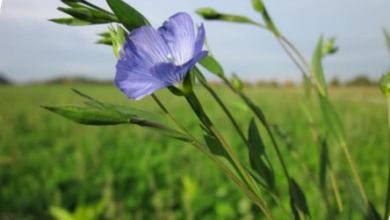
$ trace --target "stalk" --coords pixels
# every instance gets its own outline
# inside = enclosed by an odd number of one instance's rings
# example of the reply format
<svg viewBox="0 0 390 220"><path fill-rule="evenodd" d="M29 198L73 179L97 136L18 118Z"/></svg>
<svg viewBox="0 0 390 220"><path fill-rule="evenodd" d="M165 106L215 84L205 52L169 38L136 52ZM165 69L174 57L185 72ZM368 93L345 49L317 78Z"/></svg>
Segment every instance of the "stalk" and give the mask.
<svg viewBox="0 0 390 220"><path fill-rule="evenodd" d="M389 166L388 177L387 192L385 205L384 220L387 220L388 215L389 217L389 212L390 194L390 163ZM390 97L387 97L388 111L388 115L389 137L389 160L390 158Z"/></svg>
<svg viewBox="0 0 390 220"><path fill-rule="evenodd" d="M249 150L251 148L250 144L244 134L237 122L229 110L223 102L218 95L205 81L201 80L199 80L199 81L212 96L220 106L233 125L233 126L246 146L247 146ZM289 213L287 211L283 206L283 205L278 197L274 192L267 190L276 203L282 208L283 212L290 217ZM255 155L250 154L251 157ZM201 74L200 70L198 74Z"/></svg>
<svg viewBox="0 0 390 220"><path fill-rule="evenodd" d="M234 153L228 144L223 137L216 128L208 116L203 109L197 97L193 91L185 96L186 99L195 113L198 117L201 122L207 127L208 127L217 140L221 143L222 147L224 148L238 170L244 179L245 181L254 193L258 196L260 196L258 190L254 184L252 179L247 171L243 166Z"/></svg>
<svg viewBox="0 0 390 220"><path fill-rule="evenodd" d="M182 125L180 123L177 119L173 117L170 113L160 101L155 94L152 94L152 97L157 104L160 108L172 121L175 124L186 134L191 141L192 144L204 153L218 165L245 194L262 210L269 220L275 220L271 212L264 201L257 196L253 194L251 190L247 188L247 186L235 176L235 174L231 172L229 168L228 168L213 154L200 142Z"/></svg>

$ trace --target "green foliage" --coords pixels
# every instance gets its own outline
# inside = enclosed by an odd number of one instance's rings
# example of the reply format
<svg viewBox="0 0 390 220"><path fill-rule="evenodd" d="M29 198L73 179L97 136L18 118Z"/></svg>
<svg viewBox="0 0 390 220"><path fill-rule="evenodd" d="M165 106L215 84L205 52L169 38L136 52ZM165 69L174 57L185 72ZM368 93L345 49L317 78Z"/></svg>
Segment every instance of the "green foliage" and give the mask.
<svg viewBox="0 0 390 220"><path fill-rule="evenodd" d="M132 30L140 27L146 25L150 25L150 24L147 20L142 14L132 7L123 1L121 0L107 0L107 2L110 7L121 23L125 26L128 31L132 31Z"/></svg>
<svg viewBox="0 0 390 220"><path fill-rule="evenodd" d="M262 0L252 0L252 5L255 10L261 14L262 14L264 22L266 23L266 27L272 31L277 37L281 37L282 36L281 34L274 23L273 22Z"/></svg>
<svg viewBox="0 0 390 220"><path fill-rule="evenodd" d="M247 17L239 15L227 14L220 13L215 10L212 8L201 8L196 10L196 13L200 15L204 18L208 20L217 20L230 22L243 23L253 24L254 22L250 19Z"/></svg>
<svg viewBox="0 0 390 220"><path fill-rule="evenodd" d="M233 74L231 81L232 86L237 90L239 91L243 91L242 90L244 86L243 83L240 79L236 74Z"/></svg>
<svg viewBox="0 0 390 220"><path fill-rule="evenodd" d="M387 97L389 97L390 95L390 72L386 74L381 77L380 82L380 88L383 94Z"/></svg>
<svg viewBox="0 0 390 220"><path fill-rule="evenodd" d="M209 55L207 56L198 63L207 69L207 70L216 75L220 77L224 77L224 71L222 67L218 62L216 59Z"/></svg>
<svg viewBox="0 0 390 220"><path fill-rule="evenodd" d="M324 122L327 126L329 130L331 133L339 143L345 143L345 136L343 126L341 121L336 111L332 105L327 98L326 98L321 95L319 95L320 104L322 112L324 118Z"/></svg>
<svg viewBox="0 0 390 220"><path fill-rule="evenodd" d="M125 42L125 39L127 35L126 31L120 26L118 24L117 29L116 31L113 26L110 26L109 29L109 37L106 37L106 39L111 39L112 44L114 53L117 58L119 58L119 53L122 47Z"/></svg>
<svg viewBox="0 0 390 220"><path fill-rule="evenodd" d="M63 209L72 214L80 207L94 206L100 201L105 190L107 177L112 173L112 202L108 204L104 213L105 219L121 220L138 218L145 219L186 219L191 212L194 219L221 219L225 216L231 216L226 219L260 219L264 218L260 212L209 159L192 146L166 138L149 129L143 129L137 126L122 125L103 127L81 126L40 109L37 105L48 103L79 103L85 100L71 93L69 86L34 86L0 87L0 98L5 107L0 109L0 140L0 204L8 204L0 207L0 218L49 220L53 218L48 209L53 206ZM359 164L359 169L368 190L379 210L384 210L385 183L382 177L386 175L382 151L373 151L370 146L384 146L387 142L386 132L375 132L368 136L366 130L386 130L386 124L381 123L386 115L386 104L377 88L342 88L335 90L330 89L330 94L351 139L352 152ZM249 88L244 92L257 103L261 104L270 121L277 122L287 131L292 142L301 144L295 146L298 153L311 170L317 170L319 162L318 151L312 142L308 141L309 126L295 101L303 94L299 89L277 90L273 88ZM247 150L244 146L212 100L203 89L196 87L205 109L236 152L248 164ZM305 192L307 202L310 206L311 215L317 219L327 219L325 211L319 201L321 196L299 167L289 155L287 148L281 148L282 154L286 156L286 162L291 176L295 178ZM158 108L151 98L138 102L129 102L114 86L90 85L79 85L79 89L95 96L99 100L109 100L123 107L122 112L128 107L156 112ZM167 103L170 110L192 133L201 134L197 120L191 116L191 111L180 98L176 98L166 91L157 93L162 102ZM275 153L270 147L272 142L264 134L262 138L269 159L274 166L276 183L279 195L288 195L288 187L283 178ZM335 169L349 172L346 161L342 158L335 142L330 138L328 143L329 157L336 158L332 164ZM196 193L192 194L190 206L185 203L182 197L185 187L182 180L187 175L192 183L198 185ZM246 111L232 107L232 112L239 122L249 122L253 116ZM274 204L267 193L262 193L277 219L287 219L279 207ZM217 88L216 92L231 103L242 103L239 98L234 96L225 88ZM319 106L313 105L314 120L320 121ZM341 184L343 201L347 207L346 188ZM287 206L289 202L287 196L283 196L282 202ZM248 129L248 123L242 123L242 130ZM327 193L331 196L333 192L328 184ZM320 131L324 132L324 124L318 124ZM259 125L259 133L263 135L264 131ZM355 213L352 219L361 219ZM337 204L331 199L332 208ZM356 213L355 207L351 212Z"/></svg>
<svg viewBox="0 0 390 220"><path fill-rule="evenodd" d="M321 95L325 96L325 98L328 94L327 90L327 86L323 70L322 64L323 52L322 53L323 47L323 37L321 36L318 42L317 46L313 55L312 62L312 67L315 73L317 82L317 88Z"/></svg>
<svg viewBox="0 0 390 220"><path fill-rule="evenodd" d="M56 19L52 19L48 20L51 21L55 23L64 25L73 26L82 26L94 24L88 21L86 21L74 18L58 18Z"/></svg>
<svg viewBox="0 0 390 220"><path fill-rule="evenodd" d="M249 154L250 163L252 168L260 178L261 182L260 183L268 189L274 192L275 188L275 176L274 171L272 166L265 151L265 147L254 119L252 117L248 131L248 141L250 144L250 148L248 152Z"/></svg>
<svg viewBox="0 0 390 220"><path fill-rule="evenodd" d="M294 211L295 219L307 220L311 220L309 208L308 206L304 192L294 179L290 179L290 189L291 203L291 207Z"/></svg>

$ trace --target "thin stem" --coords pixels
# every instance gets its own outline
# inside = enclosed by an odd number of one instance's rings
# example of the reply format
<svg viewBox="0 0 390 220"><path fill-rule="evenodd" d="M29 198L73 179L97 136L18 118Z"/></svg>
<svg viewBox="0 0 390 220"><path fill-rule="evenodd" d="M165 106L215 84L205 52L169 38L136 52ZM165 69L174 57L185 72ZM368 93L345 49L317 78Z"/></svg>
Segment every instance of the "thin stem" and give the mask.
<svg viewBox="0 0 390 220"><path fill-rule="evenodd" d="M247 186L235 176L235 174L231 172L229 168L228 168L214 155L201 143L182 125L180 123L177 119L173 117L165 107L160 101L155 94L152 94L152 97L164 113L184 132L185 132L190 139L192 144L204 153L218 165L232 180L255 204L259 206L259 207L267 217L270 220L275 220L271 212L264 201L263 202L260 198L253 194L253 192L247 188Z"/></svg>
<svg viewBox="0 0 390 220"><path fill-rule="evenodd" d="M287 167L284 161L281 153L277 143L268 123L263 116L259 115L258 113L253 107L252 101L241 92L235 89L227 79L226 77L222 77L223 81L227 84L229 88L243 99L246 104L250 107L252 111L259 120L263 122L267 132L271 139L271 141L278 156L278 158L282 166L285 177L287 178L289 183L290 183L290 177L288 172Z"/></svg>
<svg viewBox="0 0 390 220"><path fill-rule="evenodd" d="M387 192L385 205L384 220L388 220L387 219L389 215L389 211L390 195L390 165L389 163L388 179ZM389 162L390 160L390 97L387 98L388 110L388 115L389 137Z"/></svg>
<svg viewBox="0 0 390 220"><path fill-rule="evenodd" d="M345 141L342 141L341 144L342 149L343 149L349 163L353 173L353 175L358 186L360 192L362 196L364 201L368 208L368 198L363 186L361 179L358 173L353 159L348 149L348 147Z"/></svg>
<svg viewBox="0 0 390 220"><path fill-rule="evenodd" d="M322 147L322 143L321 142L320 137L317 126L316 125L313 118L310 113L310 112L303 102L302 101L301 106L306 116L311 128L313 139L317 145L318 150L320 151ZM339 189L337 182L337 180L330 163L327 163L327 169L329 173L331 180L332 186L336 199L339 211L343 212L344 209ZM326 193L325 196L327 196Z"/></svg>
<svg viewBox="0 0 390 220"><path fill-rule="evenodd" d="M321 95L325 96L325 92L320 83L314 71L304 57L296 47L286 38L282 36L280 41L280 37L279 40L278 40L280 44L283 44L284 41L295 53L300 59L312 77L316 85L317 90L318 90Z"/></svg>
<svg viewBox="0 0 390 220"><path fill-rule="evenodd" d="M344 210L343 204L339 190L338 184L335 176L333 171L329 165L328 170L329 168L329 173L331 180L332 186L336 199L338 207L340 212L343 212Z"/></svg>
<svg viewBox="0 0 390 220"><path fill-rule="evenodd" d="M206 89L218 103L233 125L242 140L248 148L248 150L252 148L249 142L240 128L237 122L231 113L223 102L213 89L204 81L203 80L199 80L199 81ZM269 190L267 190L275 201L282 209L285 213L287 215L290 217L289 213L287 211L284 207L277 195L273 192ZM250 154L251 158L252 157L256 156L254 154ZM254 158L252 159L256 160L259 158ZM199 74L201 74L200 71Z"/></svg>
<svg viewBox="0 0 390 220"><path fill-rule="evenodd" d="M197 97L193 91L192 93L188 94L185 96L188 102L202 123L207 127L208 127L215 137L221 144L229 156L232 160L234 164L237 168L240 173L247 183L248 185L256 195L260 196L258 190L254 184L252 179L245 168L243 166L234 153L226 141L216 128L212 122L203 109Z"/></svg>

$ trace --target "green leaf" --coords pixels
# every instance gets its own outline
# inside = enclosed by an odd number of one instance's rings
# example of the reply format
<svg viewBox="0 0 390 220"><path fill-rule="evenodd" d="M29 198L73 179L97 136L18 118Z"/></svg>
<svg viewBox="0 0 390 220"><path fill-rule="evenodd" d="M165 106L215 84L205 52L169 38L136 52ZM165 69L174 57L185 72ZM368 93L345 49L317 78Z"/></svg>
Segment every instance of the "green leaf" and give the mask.
<svg viewBox="0 0 390 220"><path fill-rule="evenodd" d="M104 38L99 40L95 43L100 44L109 45L109 46L113 45L113 40L110 38Z"/></svg>
<svg viewBox="0 0 390 220"><path fill-rule="evenodd" d="M265 151L265 147L256 124L254 118L252 118L248 131L248 141L250 145L249 152L249 157L251 166L254 171L258 174L262 181L260 185L266 186L269 190L273 191L275 188L275 176L273 168L271 164Z"/></svg>
<svg viewBox="0 0 390 220"><path fill-rule="evenodd" d="M119 58L119 53L124 43L125 43L125 39L127 34L126 32L122 27L118 25L117 28L117 30L115 30L113 26L110 26L109 29L110 38L112 39L113 50L116 57Z"/></svg>
<svg viewBox="0 0 390 220"><path fill-rule="evenodd" d="M291 178L290 181L290 188L291 204L291 208L294 210L295 214L295 219L301 219L310 220L311 218L309 209L304 192L293 178Z"/></svg>
<svg viewBox="0 0 390 220"><path fill-rule="evenodd" d="M323 37L321 36L318 42L317 46L313 55L312 62L312 66L315 73L318 84L320 84L316 86L319 86L318 90L322 93L324 93L321 95L327 96L328 94L326 82L325 77L323 72L322 61L323 54L322 50L323 46Z"/></svg>
<svg viewBox="0 0 390 220"><path fill-rule="evenodd" d="M362 215L366 217L368 214L366 206L364 201L357 187L356 186L349 177L345 176L343 177L345 184L345 186L348 198L348 202L349 200L352 204L353 208L359 211Z"/></svg>
<svg viewBox="0 0 390 220"><path fill-rule="evenodd" d="M93 16L91 12L88 9L84 8L63 8L59 7L58 10L70 15L76 18L81 20L92 21Z"/></svg>
<svg viewBox="0 0 390 220"><path fill-rule="evenodd" d="M102 24L112 22L117 22L118 20L115 16L102 11L90 8L83 6L79 5L77 6L78 7L74 6L71 8L58 8L58 10L70 15L74 17L75 18L86 21L96 24Z"/></svg>
<svg viewBox="0 0 390 220"><path fill-rule="evenodd" d="M52 206L49 210L50 214L57 220L76 220L72 215L71 213L70 213L66 210L59 207Z"/></svg>
<svg viewBox="0 0 390 220"><path fill-rule="evenodd" d="M303 78L305 91L305 94L307 98L310 98L311 92L311 81L309 77L305 74L303 74Z"/></svg>
<svg viewBox="0 0 390 220"><path fill-rule="evenodd" d="M386 41L387 46L388 48L389 53L390 51L390 35L386 29L383 29Z"/></svg>
<svg viewBox="0 0 390 220"><path fill-rule="evenodd" d="M233 74L233 76L231 80L231 83L234 88L239 91L242 91L244 86L243 82L240 79L236 74Z"/></svg>
<svg viewBox="0 0 390 220"><path fill-rule="evenodd" d="M219 141L209 134L205 134L204 137L206 144L211 152L221 160L239 179L243 180L243 179L234 163L232 159L223 147ZM205 132L208 133L207 129L206 128Z"/></svg>
<svg viewBox="0 0 390 220"><path fill-rule="evenodd" d="M332 37L328 39L324 47L323 52L323 56L334 54L338 51L338 47L335 47L334 45L336 38L334 37Z"/></svg>
<svg viewBox="0 0 390 220"><path fill-rule="evenodd" d="M129 118L123 116L117 113L97 110L71 105L66 106L41 106L48 110L58 114L80 124L91 125L113 125L130 123Z"/></svg>
<svg viewBox="0 0 390 220"><path fill-rule="evenodd" d="M219 13L215 10L212 8L201 8L197 10L196 9L196 13L200 15L207 20L218 20L232 22L242 23L246 23L253 24L254 22L250 19L247 17L239 15L225 14Z"/></svg>
<svg viewBox="0 0 390 220"><path fill-rule="evenodd" d="M327 98L321 95L319 95L320 104L322 112L324 119L324 121L326 124L331 133L336 139L339 143L343 143L345 142L345 138L344 131L341 121L337 113Z"/></svg>
<svg viewBox="0 0 390 220"><path fill-rule="evenodd" d="M281 34L273 22L262 0L252 0L252 5L255 10L261 14L262 14L264 21L265 22L267 27L278 37L279 37L283 36Z"/></svg>
<svg viewBox="0 0 390 220"><path fill-rule="evenodd" d="M64 25L73 26L81 26L92 25L93 23L74 18L58 18L56 19L52 19L48 20L51 21L55 23Z"/></svg>
<svg viewBox="0 0 390 220"><path fill-rule="evenodd" d="M127 30L131 32L133 30L142 26L149 25L151 24L147 21L147 20L142 14L132 7L123 1L121 0L106 0L109 6L122 24L126 27Z"/></svg>
<svg viewBox="0 0 390 220"><path fill-rule="evenodd" d="M218 62L216 59L209 55L200 61L198 62L209 71L214 74L220 77L223 77L224 75L224 71L222 67Z"/></svg>
<svg viewBox="0 0 390 220"><path fill-rule="evenodd" d="M320 161L319 177L320 183L320 187L323 189L325 189L326 185L326 178L328 163L329 159L327 143L325 139L323 140L321 140Z"/></svg>
<svg viewBox="0 0 390 220"><path fill-rule="evenodd" d="M128 123L150 128L172 138L188 142L189 140L184 134L178 131L172 123L166 116L141 110L128 106L112 104L100 102L85 94L73 89L73 91L82 97L90 100L84 103L93 109L76 106L42 106L45 108L80 124L95 125L112 125Z"/></svg>

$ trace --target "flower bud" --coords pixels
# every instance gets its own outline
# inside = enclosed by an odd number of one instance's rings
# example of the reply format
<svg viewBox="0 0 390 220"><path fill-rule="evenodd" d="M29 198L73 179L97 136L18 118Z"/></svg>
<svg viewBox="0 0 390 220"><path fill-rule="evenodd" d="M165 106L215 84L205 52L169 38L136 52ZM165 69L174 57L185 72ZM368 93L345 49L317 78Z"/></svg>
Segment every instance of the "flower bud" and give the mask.
<svg viewBox="0 0 390 220"><path fill-rule="evenodd" d="M119 53L125 41L126 35L126 31L120 26L118 24L117 29L116 31L112 25L110 26L109 27L109 31L112 42L113 50L116 57L119 58Z"/></svg>
<svg viewBox="0 0 390 220"><path fill-rule="evenodd" d="M386 97L390 97L390 70L389 72L381 77L380 82L380 88L382 92Z"/></svg>
<svg viewBox="0 0 390 220"><path fill-rule="evenodd" d="M74 17L75 18L83 20L88 21L92 20L93 16L93 15L88 9L82 8L58 8L58 10L70 15Z"/></svg>
<svg viewBox="0 0 390 220"><path fill-rule="evenodd" d="M231 80L231 83L234 88L239 91L242 91L243 87L243 83L242 82L235 73L234 75L233 73L233 76Z"/></svg>
<svg viewBox="0 0 390 220"><path fill-rule="evenodd" d="M215 19L219 17L220 15L217 11L212 8L201 8L197 10L196 9L196 13L202 16L206 19Z"/></svg>

